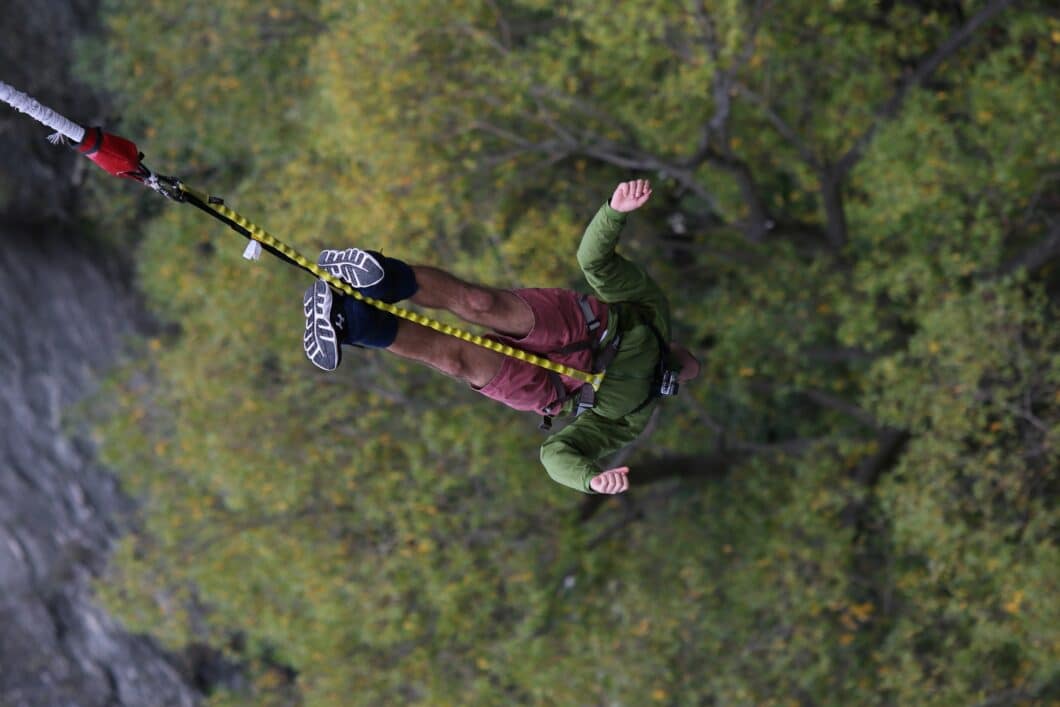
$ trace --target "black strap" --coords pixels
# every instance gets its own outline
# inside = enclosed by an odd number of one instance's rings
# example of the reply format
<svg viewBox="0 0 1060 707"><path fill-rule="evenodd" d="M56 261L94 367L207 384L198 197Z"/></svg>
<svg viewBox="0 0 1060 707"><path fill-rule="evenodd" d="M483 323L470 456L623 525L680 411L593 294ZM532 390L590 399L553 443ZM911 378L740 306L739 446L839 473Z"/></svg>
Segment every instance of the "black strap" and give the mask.
<svg viewBox="0 0 1060 707"><path fill-rule="evenodd" d="M592 368L592 372L597 373L605 370L613 361L617 355L621 344L622 338L621 334L616 333L609 345L602 350L594 359Z"/></svg>
<svg viewBox="0 0 1060 707"><path fill-rule="evenodd" d="M549 407L553 410L555 405L564 403L568 397L568 393L559 374L553 371L547 371L547 374L557 393L558 399Z"/></svg>
<svg viewBox="0 0 1060 707"><path fill-rule="evenodd" d="M593 338L587 338L582 340L574 342L565 346L550 352L550 353L563 355L580 351L586 349L593 348L594 344Z"/></svg>
<svg viewBox="0 0 1060 707"><path fill-rule="evenodd" d="M654 324L649 321L647 323L657 341L659 348L659 358L656 365L656 372L649 395L635 408L628 414L631 415L637 413L643 409L654 400L660 396L660 388L662 375L668 364L670 350L668 345Z"/></svg>
<svg viewBox="0 0 1060 707"><path fill-rule="evenodd" d="M91 147L82 154L87 156L92 155L99 151L101 147L103 139L103 130L99 127L93 127L86 131L86 136L83 136L81 144L84 144L86 139L91 135L91 139L93 140Z"/></svg>
<svg viewBox="0 0 1060 707"><path fill-rule="evenodd" d="M635 414L640 411L657 398L660 397L657 393L655 385L654 384L652 390L649 394L639 405L627 414L627 416Z"/></svg>
<svg viewBox="0 0 1060 707"><path fill-rule="evenodd" d="M543 431L549 431L552 426L553 415L549 412L553 410L558 411L568 397L568 393L562 382L562 380L558 373L551 371L546 371L547 374L557 393L557 400L550 405L542 410L542 420L538 427Z"/></svg>
<svg viewBox="0 0 1060 707"><path fill-rule="evenodd" d="M600 321L593 312L588 301L588 295L582 294L579 300L579 305L583 313L589 333L592 334L600 327Z"/></svg>
<svg viewBox="0 0 1060 707"><path fill-rule="evenodd" d="M595 404L595 392L593 388L590 384L585 384L580 388L579 393L577 406L574 414L578 416L593 408Z"/></svg>

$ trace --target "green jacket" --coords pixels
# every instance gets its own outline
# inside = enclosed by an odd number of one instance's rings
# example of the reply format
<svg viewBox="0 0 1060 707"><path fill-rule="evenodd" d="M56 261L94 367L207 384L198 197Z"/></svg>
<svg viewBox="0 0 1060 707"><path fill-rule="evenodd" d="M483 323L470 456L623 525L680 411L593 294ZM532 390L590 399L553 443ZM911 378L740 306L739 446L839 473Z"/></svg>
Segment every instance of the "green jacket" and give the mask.
<svg viewBox="0 0 1060 707"><path fill-rule="evenodd" d="M655 405L655 400L634 412L650 396L660 350L657 338L646 321L651 321L667 343L672 339L669 303L659 286L643 269L614 251L626 217L605 203L587 227L577 252L578 261L589 284L599 299L608 303L631 303L611 310L605 344L620 330L623 336L617 356L607 368L605 379L597 392L595 407L577 417L572 423L547 438L540 450L541 461L551 478L559 483L586 493L594 493L589 486L590 479L603 471L595 462L632 442L645 427Z"/></svg>

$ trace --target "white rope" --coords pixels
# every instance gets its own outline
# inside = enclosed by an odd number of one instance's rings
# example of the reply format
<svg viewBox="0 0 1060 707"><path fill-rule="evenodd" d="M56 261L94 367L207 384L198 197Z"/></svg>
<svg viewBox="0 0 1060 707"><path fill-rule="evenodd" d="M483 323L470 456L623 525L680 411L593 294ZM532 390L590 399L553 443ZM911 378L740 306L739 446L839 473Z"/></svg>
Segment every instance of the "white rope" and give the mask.
<svg viewBox="0 0 1060 707"><path fill-rule="evenodd" d="M28 115L43 124L55 130L76 144L80 143L86 133L84 128L52 110L42 105L31 97L0 81L0 99L17 110Z"/></svg>

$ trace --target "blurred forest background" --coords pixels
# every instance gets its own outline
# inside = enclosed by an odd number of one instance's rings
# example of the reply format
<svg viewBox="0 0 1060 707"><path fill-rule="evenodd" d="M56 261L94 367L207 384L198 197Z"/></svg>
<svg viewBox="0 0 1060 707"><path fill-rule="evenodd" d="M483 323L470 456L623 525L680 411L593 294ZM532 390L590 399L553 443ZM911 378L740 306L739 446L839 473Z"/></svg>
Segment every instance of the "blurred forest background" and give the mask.
<svg viewBox="0 0 1060 707"><path fill-rule="evenodd" d="M127 624L173 647L209 643L246 667L246 689L212 694L215 705L741 705L1035 705L1060 700L1060 480L1060 123L1060 19L1052 2L993 0L692 0L657 2L502 0L222 3L106 0L102 39L79 46L79 75L112 94L122 113L109 127L139 142L149 166L226 197L230 205L311 256L321 247L368 246L494 285L582 287L573 253L585 224L620 179L649 177L656 196L629 221L622 246L671 291L677 334L702 356L704 376L661 407L652 432L630 455L632 491L614 499L583 496L552 483L538 464L536 419L503 409L441 376L370 351L349 350L337 374L319 373L301 353L303 274L268 257L254 265L240 259L243 242L201 214L100 175L86 181L115 248L135 247L139 285L165 326L92 405L107 462L143 502L138 530L121 543L98 593Z"/></svg>

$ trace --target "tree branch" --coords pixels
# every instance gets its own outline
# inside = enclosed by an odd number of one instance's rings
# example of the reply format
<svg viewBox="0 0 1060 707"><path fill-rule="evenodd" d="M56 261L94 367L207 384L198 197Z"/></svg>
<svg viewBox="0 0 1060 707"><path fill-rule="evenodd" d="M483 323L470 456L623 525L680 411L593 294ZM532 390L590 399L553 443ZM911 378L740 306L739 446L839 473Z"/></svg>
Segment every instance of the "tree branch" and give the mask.
<svg viewBox="0 0 1060 707"><path fill-rule="evenodd" d="M765 202L761 199L758 186L750 166L731 155L728 160L731 165L728 169L735 177L743 198L749 209L749 216L744 228L748 240L754 243L761 243L767 233L773 229L775 222ZM719 163L712 160L715 165Z"/></svg>
<svg viewBox="0 0 1060 707"><path fill-rule="evenodd" d="M1015 0L990 0L979 12L954 33L926 58L899 84L892 95L876 110L874 120L835 163L822 163L817 171L820 182L820 190L826 218L826 235L831 246L837 250L845 246L848 236L843 190L843 181L861 158L881 127L899 114L906 98L912 89L926 80L967 42L975 32L1015 2Z"/></svg>
<svg viewBox="0 0 1060 707"><path fill-rule="evenodd" d="M875 454L862 460L851 474L854 481L869 490L875 487L883 473L894 465L898 460L911 435L907 430L884 428L877 438L877 450ZM846 524L857 529L857 535L861 536L868 531L868 520L866 512L871 505L870 494L866 494L865 499L849 502L841 514Z"/></svg>
<svg viewBox="0 0 1060 707"><path fill-rule="evenodd" d="M800 454L813 445L825 440L827 438L794 438L777 442L767 443L745 442L736 442L731 444L730 448L742 452L749 452L757 454Z"/></svg>
<svg viewBox="0 0 1060 707"><path fill-rule="evenodd" d="M882 425L869 413L855 404L843 398L815 389L803 389L793 388L786 390L784 386L765 380L756 380L749 383L752 390L772 394L780 392L788 392L802 396L820 406L835 410L874 430L884 429Z"/></svg>
<svg viewBox="0 0 1060 707"><path fill-rule="evenodd" d="M486 3L492 12L500 34L500 40L501 44L506 50L510 50L512 43L512 34L510 26L496 0L487 0Z"/></svg>
<svg viewBox="0 0 1060 707"><path fill-rule="evenodd" d="M872 415L858 406L844 399L819 390L800 390L802 395L821 406L837 411L854 419L871 428L877 429L881 426Z"/></svg>
<svg viewBox="0 0 1060 707"><path fill-rule="evenodd" d="M994 276L1005 276L1023 268L1030 272L1036 272L1054 259L1060 257L1060 222L1054 222L1048 233L1042 240L1018 255L1012 258L1000 266Z"/></svg>
<svg viewBox="0 0 1060 707"><path fill-rule="evenodd" d="M677 164L667 162L650 155L604 142L595 144L582 144L572 149L572 153L591 157L602 162L627 169L652 172L675 179L679 184L707 203L715 213L724 216L724 211L712 193L708 190L695 178L693 170Z"/></svg>
<svg viewBox="0 0 1060 707"><path fill-rule="evenodd" d="M1016 0L990 0L986 5L923 61L901 82L892 95L876 112L876 118L833 167L834 174L837 179L843 179L859 160L881 126L899 113L907 96L912 89L932 75L944 62L958 51L970 38L974 33L1014 3Z"/></svg>
<svg viewBox="0 0 1060 707"><path fill-rule="evenodd" d="M747 457L748 453L734 452L724 452L704 456L698 455L671 455L647 458L639 461L636 476L631 478L631 488L634 482L638 488L672 478L693 478L704 481L721 478L726 475L733 465Z"/></svg>
<svg viewBox="0 0 1060 707"><path fill-rule="evenodd" d="M703 40L711 57L716 63L720 61L720 45L718 41L718 35L715 23L706 6L703 0L699 0L694 6L695 15L703 33Z"/></svg>
<svg viewBox="0 0 1060 707"><path fill-rule="evenodd" d="M856 347L836 348L814 347L801 350L803 355L812 360L827 363L862 362L872 361L876 358L875 354Z"/></svg>
<svg viewBox="0 0 1060 707"><path fill-rule="evenodd" d="M862 461L855 470L853 474L854 480L863 485L870 487L875 486L883 472L895 463L902 450L911 437L909 431L892 428L884 428L881 432L877 441L878 448L876 453Z"/></svg>
<svg viewBox="0 0 1060 707"><path fill-rule="evenodd" d="M703 31L703 40L715 65L711 88L715 108L714 115L703 125L697 146L693 153L680 163L692 171L702 163L707 162L730 173L736 180L749 211L749 217L743 227L748 239L755 243L760 243L776 223L762 197L750 166L733 152L729 144L728 126L735 76L753 54L757 33L764 16L767 0L757 0L748 25L743 49L730 66L723 68L717 30L713 19L702 1L695 6L696 17Z"/></svg>
<svg viewBox="0 0 1060 707"><path fill-rule="evenodd" d="M736 87L740 95L745 96L761 110L780 135L794 147L804 162L816 171L820 170L822 166L820 162L794 128L793 128L771 107L766 99L745 85L741 84Z"/></svg>
<svg viewBox="0 0 1060 707"><path fill-rule="evenodd" d="M831 246L837 251L847 244L848 232L842 186L843 176L836 173L834 168L826 168L819 175L821 197L825 212L826 222L825 226L826 236Z"/></svg>

